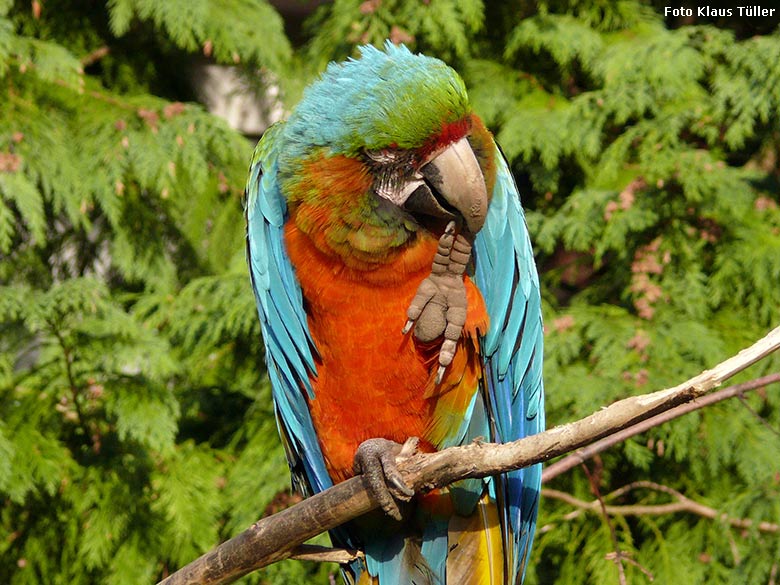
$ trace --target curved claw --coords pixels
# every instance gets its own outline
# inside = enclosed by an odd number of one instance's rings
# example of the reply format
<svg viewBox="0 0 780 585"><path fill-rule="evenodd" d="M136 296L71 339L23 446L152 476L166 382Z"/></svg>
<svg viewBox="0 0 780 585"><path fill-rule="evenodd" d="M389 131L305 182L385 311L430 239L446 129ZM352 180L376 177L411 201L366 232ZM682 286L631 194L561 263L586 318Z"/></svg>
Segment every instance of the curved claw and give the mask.
<svg viewBox="0 0 780 585"><path fill-rule="evenodd" d="M366 440L359 446L354 458L354 471L361 474L372 497L378 502L385 513L396 520L402 520L402 514L397 501L408 502L414 494L414 490L406 485L397 467L397 461L407 457L413 453L417 443L417 438L409 439L403 446L395 442L380 438Z"/></svg>
<svg viewBox="0 0 780 585"><path fill-rule="evenodd" d="M440 365L437 371L436 379L435 380L435 384L437 385L441 384L447 366L443 365Z"/></svg>

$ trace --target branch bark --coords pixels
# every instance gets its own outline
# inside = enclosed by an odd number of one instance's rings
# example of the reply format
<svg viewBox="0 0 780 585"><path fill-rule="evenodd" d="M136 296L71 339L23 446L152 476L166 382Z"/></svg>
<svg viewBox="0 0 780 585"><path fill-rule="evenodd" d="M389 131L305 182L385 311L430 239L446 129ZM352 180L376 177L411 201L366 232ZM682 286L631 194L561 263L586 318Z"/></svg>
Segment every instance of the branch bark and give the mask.
<svg viewBox="0 0 780 585"><path fill-rule="evenodd" d="M693 401L683 404L607 436L600 440L574 452L546 467L542 474L542 483L548 482L605 450L636 435L677 418L683 415L736 396L741 396L746 392L762 388L774 383L780 383L780 373L774 373L743 383L728 387Z"/></svg>
<svg viewBox="0 0 780 585"><path fill-rule="evenodd" d="M780 532L780 525L764 521L756 523L749 519L731 517L724 513L686 497L681 493L664 486L659 485L652 482L637 482L632 487L642 487L671 494L675 501L663 504L604 505L603 507L598 499L589 502L581 500L566 492L547 488L542 490L542 497L560 500L580 510L567 515L565 519L570 520L578 516L580 511L590 511L597 512L601 510L609 516L645 516L652 515L656 516L682 512L690 513L725 523L735 528L749 529L755 526L760 532L775 533Z"/></svg>
<svg viewBox="0 0 780 585"><path fill-rule="evenodd" d="M417 492L445 486L459 479L489 476L524 467L567 453L705 395L726 380L780 348L780 326L754 344L714 367L675 387L644 395L623 399L587 417L511 443L503 444L474 443L429 454L418 454L401 463L399 467L406 483ZM354 477L274 515L260 520L244 531L163 580L158 585L225 585L252 571L291 556L295 548L310 538L379 507L369 496L361 477Z"/></svg>

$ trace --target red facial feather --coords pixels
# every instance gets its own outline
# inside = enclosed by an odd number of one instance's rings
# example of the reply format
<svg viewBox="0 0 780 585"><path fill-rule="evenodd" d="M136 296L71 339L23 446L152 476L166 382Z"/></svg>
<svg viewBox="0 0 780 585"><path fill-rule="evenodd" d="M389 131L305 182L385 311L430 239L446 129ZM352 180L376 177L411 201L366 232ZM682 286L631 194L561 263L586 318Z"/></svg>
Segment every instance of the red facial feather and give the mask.
<svg viewBox="0 0 780 585"><path fill-rule="evenodd" d="M418 152L422 160L426 159L432 154L442 150L450 144L459 140L468 134L471 129L472 121L470 115L464 118L455 122L444 122L441 127L441 130L436 134L418 150Z"/></svg>

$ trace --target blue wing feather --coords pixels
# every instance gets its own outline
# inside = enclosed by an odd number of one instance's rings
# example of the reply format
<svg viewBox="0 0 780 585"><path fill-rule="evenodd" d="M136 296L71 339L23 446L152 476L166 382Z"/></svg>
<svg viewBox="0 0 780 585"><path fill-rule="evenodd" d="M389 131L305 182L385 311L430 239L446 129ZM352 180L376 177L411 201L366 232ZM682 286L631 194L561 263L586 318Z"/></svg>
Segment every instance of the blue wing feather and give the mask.
<svg viewBox="0 0 780 585"><path fill-rule="evenodd" d="M278 185L274 139L283 127L279 124L268 130L256 149L246 189L247 245L251 278L260 317L278 424L285 443L289 463L297 484L309 493L318 492L332 485L312 423L304 393L313 393L309 377L316 375L316 350L309 331L300 287L285 249L283 237L283 226L287 216L286 204Z"/></svg>
<svg viewBox="0 0 780 585"><path fill-rule="evenodd" d="M475 282L483 293L490 319L490 329L482 340L481 349L485 359L488 397L487 406L493 429L493 440L507 442L540 432L544 427L542 371L543 335L539 283L530 242L516 185L503 155L496 149L497 177L485 224L475 240ZM503 506L505 542L514 544L510 552L512 569L522 578L533 538L541 480L541 466L537 465L503 475L497 479L501 502Z"/></svg>
<svg viewBox="0 0 780 585"><path fill-rule="evenodd" d="M538 432L544 428L543 396L541 375L542 353L541 309L538 278L516 186L502 155L497 151L497 180L485 225L475 240L475 282L482 292L491 321L490 329L480 343L486 366L486 402L473 401L451 443L467 442L478 436L490 435L493 440L505 442ZM296 483L310 493L332 486L308 410L305 393L312 393L310 377L316 375L316 350L309 331L300 287L284 247L283 226L287 216L286 204L278 187L274 138L282 125L278 125L267 132L256 151L247 186L247 245L251 276L262 326L278 424ZM540 483L540 466L535 466L487 480L490 493L497 496L503 507L505 542L510 543L510 569L522 575L533 536ZM464 489L463 503L468 509L473 503L470 494L481 490ZM425 539L426 553L432 547L438 550L439 539Z"/></svg>

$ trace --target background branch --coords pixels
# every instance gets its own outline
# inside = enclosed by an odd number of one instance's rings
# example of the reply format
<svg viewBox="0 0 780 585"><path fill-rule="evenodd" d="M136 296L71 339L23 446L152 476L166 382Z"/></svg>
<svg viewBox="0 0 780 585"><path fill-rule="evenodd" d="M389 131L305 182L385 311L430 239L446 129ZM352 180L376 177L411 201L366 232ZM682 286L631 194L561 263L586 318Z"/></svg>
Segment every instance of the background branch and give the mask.
<svg viewBox="0 0 780 585"><path fill-rule="evenodd" d="M748 529L754 526L761 532L774 533L780 532L780 525L769 522L763 522L755 523L749 519L735 518L708 506L695 501L670 488L650 482L636 482L631 484L631 488L642 487L672 494L676 501L663 504L602 505L598 499L588 502L582 500L566 492L547 488L542 490L542 497L554 499L564 502L579 509L576 513L566 515L565 519L570 520L578 516L584 511L601 512L609 516L630 516L663 515L684 512L690 513L714 520L726 523L735 528Z"/></svg>
<svg viewBox="0 0 780 585"><path fill-rule="evenodd" d="M702 396L729 378L765 357L780 347L780 326L747 349L676 387L621 400L587 417L511 443L503 444L474 443L429 454L417 454L398 465L405 480L416 491L424 491L447 485L459 479L483 477L528 466L569 452ZM252 571L291 556L296 547L315 535L336 527L379 506L368 495L360 477L355 477L311 497L296 505L255 523L247 530L219 546L160 582L161 585L220 585L230 583Z"/></svg>
<svg viewBox="0 0 780 585"><path fill-rule="evenodd" d="M683 404L610 435L570 454L544 468L542 475L542 482L547 482L578 465L597 454L636 435L675 419L683 415L727 399L739 396L746 392L762 388L774 383L780 383L780 373L774 373L743 383L731 386L712 393L690 402ZM772 432L778 432L772 428Z"/></svg>
<svg viewBox="0 0 780 585"><path fill-rule="evenodd" d="M615 562L618 572L618 581L619 585L626 585L627 581L626 579L625 568L623 564L624 556L620 548L620 544L617 537L617 533L611 520L610 515L603 497L600 492L599 485L599 478L592 474L588 468L587 464L583 463L582 467L589 481L592 493L597 497L594 502L601 510L605 522L609 531L611 540L614 548L614 552L608 556Z"/></svg>

